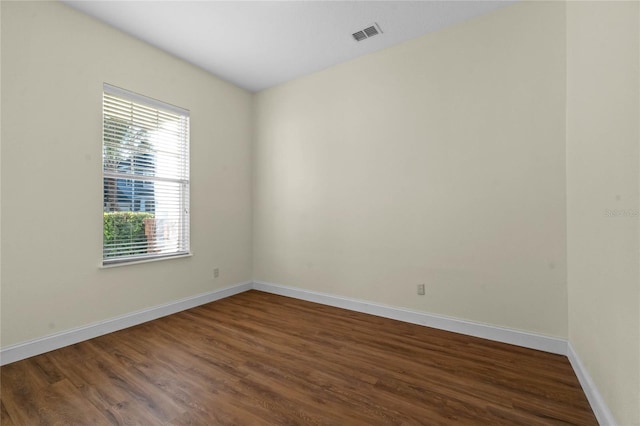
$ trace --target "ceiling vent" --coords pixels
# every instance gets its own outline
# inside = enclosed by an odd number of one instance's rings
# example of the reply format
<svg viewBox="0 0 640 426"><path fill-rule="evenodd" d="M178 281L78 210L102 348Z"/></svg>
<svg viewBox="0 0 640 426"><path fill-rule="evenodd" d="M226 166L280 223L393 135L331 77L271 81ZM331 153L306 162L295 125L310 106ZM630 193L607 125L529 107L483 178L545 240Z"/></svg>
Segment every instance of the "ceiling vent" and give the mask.
<svg viewBox="0 0 640 426"><path fill-rule="evenodd" d="M378 34L382 33L382 31L377 23L373 23L375 24L369 26L362 30L356 32L352 34L353 38L359 42L366 39L374 36Z"/></svg>

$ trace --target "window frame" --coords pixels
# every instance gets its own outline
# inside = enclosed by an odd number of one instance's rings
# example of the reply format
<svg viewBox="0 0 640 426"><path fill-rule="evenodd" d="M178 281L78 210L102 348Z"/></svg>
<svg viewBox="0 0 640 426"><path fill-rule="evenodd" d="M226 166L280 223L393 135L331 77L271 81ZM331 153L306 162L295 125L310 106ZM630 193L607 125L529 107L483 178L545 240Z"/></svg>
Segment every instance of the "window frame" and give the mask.
<svg viewBox="0 0 640 426"><path fill-rule="evenodd" d="M162 101L127 90L107 83L103 83L102 98L102 170L103 212L102 231L103 235L102 258L101 267L110 267L150 262L191 256L190 225L191 220L190 203L190 111ZM105 238L105 213L113 211L107 209L107 193L105 184L106 179L115 179L152 182L155 184L163 182L177 185L178 189L172 201L178 201L177 205L172 212L177 212L177 236L173 237L177 242L176 250L163 253L145 253L114 256L107 256L107 246ZM113 145L113 141L107 141L106 125L108 116L107 97L116 98L126 103L131 103L132 107L136 105L162 113L167 113L180 116L180 138L176 137L174 147L180 154L174 166L178 165L179 177L164 177L153 175L140 174L143 179L135 179L137 172L121 173L117 170L109 172L107 168L105 151L108 144ZM154 192L153 204L154 208L153 212L155 220L155 205L158 201ZM129 242L124 244L119 248L125 248L133 243ZM115 198L117 204L121 202L117 194ZM132 202L144 200L138 200L132 195ZM127 209L122 212L130 212L135 210ZM155 143L152 149L158 149ZM132 124L134 114L132 111Z"/></svg>

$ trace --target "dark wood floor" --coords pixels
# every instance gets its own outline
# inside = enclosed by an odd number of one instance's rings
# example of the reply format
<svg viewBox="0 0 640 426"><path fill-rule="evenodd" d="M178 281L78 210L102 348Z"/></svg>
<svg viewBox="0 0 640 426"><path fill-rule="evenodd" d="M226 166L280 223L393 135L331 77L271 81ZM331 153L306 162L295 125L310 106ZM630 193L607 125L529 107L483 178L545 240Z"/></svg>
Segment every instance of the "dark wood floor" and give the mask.
<svg viewBox="0 0 640 426"><path fill-rule="evenodd" d="M509 424L536 425L560 424L597 425L595 419L569 363L564 357L254 291L249 292L2 367L1 372L1 425L29 425L48 424L71 425L133 424L156 425L285 425L304 424L369 425Z"/></svg>

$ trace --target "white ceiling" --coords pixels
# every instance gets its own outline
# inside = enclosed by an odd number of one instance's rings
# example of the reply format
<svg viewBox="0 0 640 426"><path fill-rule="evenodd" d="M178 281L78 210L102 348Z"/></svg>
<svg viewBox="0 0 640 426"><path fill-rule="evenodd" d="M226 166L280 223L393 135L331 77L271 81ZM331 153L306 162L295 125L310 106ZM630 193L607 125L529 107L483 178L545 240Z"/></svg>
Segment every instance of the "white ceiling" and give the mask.
<svg viewBox="0 0 640 426"><path fill-rule="evenodd" d="M258 91L443 28L508 5L511 1L225 1L92 1L62 0L68 5L111 25L250 91ZM351 34L376 22L384 33L360 42L354 40Z"/></svg>

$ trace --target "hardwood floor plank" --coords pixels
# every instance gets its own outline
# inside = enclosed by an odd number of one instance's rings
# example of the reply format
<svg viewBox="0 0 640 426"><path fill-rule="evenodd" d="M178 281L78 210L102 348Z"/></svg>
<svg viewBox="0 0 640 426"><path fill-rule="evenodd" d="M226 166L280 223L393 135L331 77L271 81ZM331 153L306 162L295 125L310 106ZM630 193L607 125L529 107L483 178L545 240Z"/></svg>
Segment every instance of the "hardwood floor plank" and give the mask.
<svg viewBox="0 0 640 426"><path fill-rule="evenodd" d="M2 392L3 401L6 405L8 413L15 424L24 425L47 424L89 425L96 424L109 424L109 420L94 406L86 400L80 391L67 380L61 380L49 386L36 388L30 388L28 393L22 393L27 387L20 388L20 398L16 398L16 393L5 395L6 390Z"/></svg>
<svg viewBox="0 0 640 426"><path fill-rule="evenodd" d="M9 415L7 411L3 401L0 401L0 425L9 426L14 426L15 424Z"/></svg>
<svg viewBox="0 0 640 426"><path fill-rule="evenodd" d="M518 347L256 291L251 291L2 367L0 389L2 425L61 424L121 425L128 424L198 425L479 425L597 425L596 420L566 357Z"/></svg>

